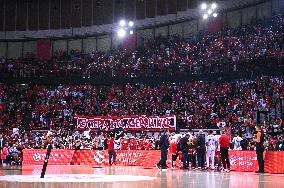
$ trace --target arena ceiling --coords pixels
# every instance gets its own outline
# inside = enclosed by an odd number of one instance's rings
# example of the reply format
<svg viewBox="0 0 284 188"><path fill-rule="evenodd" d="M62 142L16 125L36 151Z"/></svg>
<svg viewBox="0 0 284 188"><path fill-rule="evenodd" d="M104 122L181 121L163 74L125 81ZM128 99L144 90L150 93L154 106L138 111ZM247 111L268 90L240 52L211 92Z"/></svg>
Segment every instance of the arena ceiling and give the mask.
<svg viewBox="0 0 284 188"><path fill-rule="evenodd" d="M135 20L135 24L137 28L153 26L154 25L170 23L188 19L195 19L200 17L199 4L202 1L196 0L0 0L0 25L0 39L17 38L36 38L50 36L67 36L76 34L81 35L87 34L108 33L112 31L113 23L117 23L121 18L125 18L129 20ZM230 9L247 6L268 0L217 0L218 6L220 12Z"/></svg>

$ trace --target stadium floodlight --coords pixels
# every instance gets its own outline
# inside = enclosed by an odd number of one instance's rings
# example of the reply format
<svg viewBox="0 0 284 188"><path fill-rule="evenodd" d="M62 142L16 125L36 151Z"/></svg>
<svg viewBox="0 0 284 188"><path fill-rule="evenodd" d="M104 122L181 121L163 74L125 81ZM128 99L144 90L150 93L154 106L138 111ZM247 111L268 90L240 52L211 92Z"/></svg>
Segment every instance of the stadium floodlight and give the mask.
<svg viewBox="0 0 284 188"><path fill-rule="evenodd" d="M208 14L204 14L203 17L204 20L208 19Z"/></svg>
<svg viewBox="0 0 284 188"><path fill-rule="evenodd" d="M215 18L219 15L217 13L213 13L213 17Z"/></svg>
<svg viewBox="0 0 284 188"><path fill-rule="evenodd" d="M206 3L202 3L201 5L201 9L204 10L208 9L207 8L207 4Z"/></svg>
<svg viewBox="0 0 284 188"><path fill-rule="evenodd" d="M131 35L133 35L134 31L133 33L133 30L130 30L129 33Z"/></svg>
<svg viewBox="0 0 284 188"><path fill-rule="evenodd" d="M126 33L125 29L122 28L118 30L117 33L119 38L121 38L125 37Z"/></svg>
<svg viewBox="0 0 284 188"><path fill-rule="evenodd" d="M128 25L130 26L128 27L133 27L134 26L134 22L133 21L129 21Z"/></svg>
<svg viewBox="0 0 284 188"><path fill-rule="evenodd" d="M119 25L122 27L124 27L126 24L125 20L120 20Z"/></svg>
<svg viewBox="0 0 284 188"><path fill-rule="evenodd" d="M212 3L211 7L213 10L217 8L217 4L216 3Z"/></svg>
<svg viewBox="0 0 284 188"><path fill-rule="evenodd" d="M213 11L210 9L207 11L208 15L211 15Z"/></svg>

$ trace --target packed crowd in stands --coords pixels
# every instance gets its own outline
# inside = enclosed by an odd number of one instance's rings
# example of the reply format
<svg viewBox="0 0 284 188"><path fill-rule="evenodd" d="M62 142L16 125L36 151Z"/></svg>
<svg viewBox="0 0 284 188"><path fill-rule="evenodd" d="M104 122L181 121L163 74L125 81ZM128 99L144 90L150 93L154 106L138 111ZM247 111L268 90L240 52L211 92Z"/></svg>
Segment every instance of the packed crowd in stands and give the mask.
<svg viewBox="0 0 284 188"><path fill-rule="evenodd" d="M146 42L143 48L132 51L126 51L122 49L114 49L108 53L104 53L95 51L89 54L85 54L77 50L72 50L68 53L61 50L55 52L52 58L47 62L38 61L33 54L27 54L25 58L16 60L12 59L0 59L0 72L8 74L15 77L24 77L54 75L66 76L75 75L80 75L87 78L92 76L105 75L115 77L119 76L126 77L130 77L166 75L174 75L178 73L189 73L194 74L207 73L228 72L237 71L240 64L247 64L253 62L260 62L268 59L273 62L279 63L283 63L283 38L283 17L275 16L270 24L259 23L254 25L246 25L233 29L228 29L213 35L203 35L190 40L183 40L178 37L173 37L170 39L159 38L154 41L150 41Z"/></svg>
<svg viewBox="0 0 284 188"><path fill-rule="evenodd" d="M267 149L276 150L279 142L283 142L284 134L283 124L284 96L284 82L283 77L267 77L263 76L253 80L219 81L212 82L198 81L182 83L165 83L158 86L151 86L140 84L132 85L128 84L124 85L101 86L87 85L72 85L52 86L15 84L11 85L4 84L0 85L0 127L7 143L18 148L43 148L47 139L52 136L56 148L79 149L96 149L104 147L103 141L107 134L103 131L102 136L95 131L87 130L76 130L75 115L99 116L147 115L151 116L160 115L176 115L178 130L187 129L191 131L195 129L218 129L222 127L230 127L232 136L238 135L247 140L245 149L255 149L252 140L255 123L261 123L266 134ZM133 133L129 133L129 138L133 135L138 139L143 139L142 144L136 140L140 144L136 149L154 149L159 134L138 136Z"/></svg>

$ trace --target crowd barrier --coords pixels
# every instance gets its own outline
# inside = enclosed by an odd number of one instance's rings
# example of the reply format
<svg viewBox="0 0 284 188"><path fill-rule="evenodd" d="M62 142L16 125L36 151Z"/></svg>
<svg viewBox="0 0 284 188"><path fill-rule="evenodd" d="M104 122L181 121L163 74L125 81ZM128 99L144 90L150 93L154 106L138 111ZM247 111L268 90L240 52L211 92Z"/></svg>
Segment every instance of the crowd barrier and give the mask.
<svg viewBox="0 0 284 188"><path fill-rule="evenodd" d="M49 161L48 165L87 165L95 167L102 166L108 166L108 152L104 150L69 150L59 149L57 150L52 150ZM157 162L160 158L160 150L151 150L147 151L143 150L117 150L117 158L116 165L121 166L141 166L145 168L150 168L154 167ZM240 151L230 150L229 155L231 166L231 170L235 171L244 172L252 172L258 170L257 158L255 151ZM265 167L265 171L269 173L284 173L284 152L272 151L266 151L264 154ZM46 150L40 149L31 149L23 151L23 159L22 166L35 165L42 165L45 158ZM170 167L171 164L171 158L169 154L167 163Z"/></svg>

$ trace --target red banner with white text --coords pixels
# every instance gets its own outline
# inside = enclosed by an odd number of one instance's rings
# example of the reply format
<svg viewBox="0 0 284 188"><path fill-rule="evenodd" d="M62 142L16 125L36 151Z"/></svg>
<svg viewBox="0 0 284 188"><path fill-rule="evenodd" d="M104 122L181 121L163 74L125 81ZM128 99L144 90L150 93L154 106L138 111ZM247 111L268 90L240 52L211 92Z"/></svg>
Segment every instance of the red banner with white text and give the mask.
<svg viewBox="0 0 284 188"><path fill-rule="evenodd" d="M77 122L76 128L79 129L88 129L88 128L92 129L101 130L114 130L115 128L122 127L124 130L129 131L137 131L144 130L155 131L159 131L164 130L164 129L173 131L176 130L176 117L174 116L147 116L149 117L143 116L125 116L121 117L105 116L92 117L82 116L76 116Z"/></svg>
<svg viewBox="0 0 284 188"><path fill-rule="evenodd" d="M50 159L48 165L77 165L100 166L108 166L108 152L104 150L72 150L54 149L51 153ZM160 150L117 150L117 156L116 165L121 166L141 166L145 168L153 168L160 159ZM230 162L231 166L231 170L235 171L244 172L252 172L258 170L258 166L257 159L255 151L238 151L231 150L229 153ZM267 151L264 156L265 166L265 171L272 173L284 173L284 152L271 151ZM42 165L45 158L46 150L34 149L27 150L23 150L23 166L34 165ZM171 164L171 156L169 153L167 163L169 167ZM180 163L180 159L178 159L178 163Z"/></svg>

